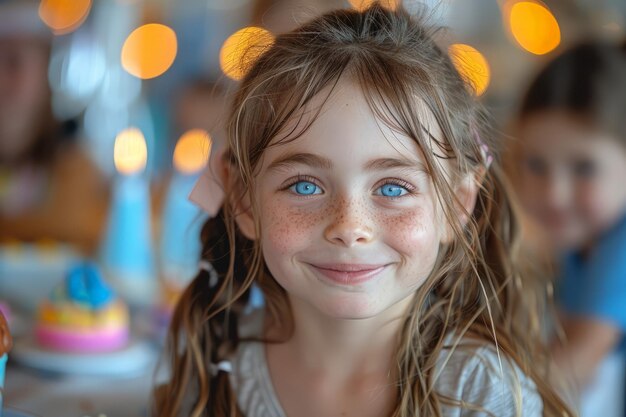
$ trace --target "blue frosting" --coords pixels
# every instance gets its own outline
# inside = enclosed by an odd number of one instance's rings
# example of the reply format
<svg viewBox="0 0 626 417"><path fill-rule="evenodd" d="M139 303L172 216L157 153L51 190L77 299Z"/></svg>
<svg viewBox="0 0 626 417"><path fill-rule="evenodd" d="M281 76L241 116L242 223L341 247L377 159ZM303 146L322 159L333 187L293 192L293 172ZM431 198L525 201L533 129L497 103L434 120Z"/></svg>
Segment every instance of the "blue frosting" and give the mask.
<svg viewBox="0 0 626 417"><path fill-rule="evenodd" d="M78 303L85 304L95 309L101 308L108 304L115 296L114 292L105 282L96 264L92 262L83 262L72 267L68 273L66 280L66 293L69 299Z"/></svg>

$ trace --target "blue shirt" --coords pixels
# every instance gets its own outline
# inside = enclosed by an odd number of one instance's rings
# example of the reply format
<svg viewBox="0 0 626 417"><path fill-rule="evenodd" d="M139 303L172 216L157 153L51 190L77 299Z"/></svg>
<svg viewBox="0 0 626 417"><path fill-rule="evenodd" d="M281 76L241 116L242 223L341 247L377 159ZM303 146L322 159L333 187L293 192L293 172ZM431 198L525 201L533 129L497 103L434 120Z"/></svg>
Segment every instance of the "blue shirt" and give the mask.
<svg viewBox="0 0 626 417"><path fill-rule="evenodd" d="M576 316L592 317L608 323L621 329L622 336L618 349L626 352L626 216L619 223L605 234L594 247L587 257L582 257L579 253L571 252L564 255L562 261L561 277L558 283L559 288L557 299L561 307L566 313Z"/></svg>

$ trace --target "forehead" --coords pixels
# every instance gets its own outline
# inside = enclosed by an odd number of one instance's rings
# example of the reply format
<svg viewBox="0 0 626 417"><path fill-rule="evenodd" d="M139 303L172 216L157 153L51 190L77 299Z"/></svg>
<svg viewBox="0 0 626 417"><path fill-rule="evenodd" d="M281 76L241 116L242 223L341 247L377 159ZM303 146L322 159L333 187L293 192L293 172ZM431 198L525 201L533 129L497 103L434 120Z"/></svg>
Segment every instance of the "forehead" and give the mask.
<svg viewBox="0 0 626 417"><path fill-rule="evenodd" d="M385 153L410 159L424 160L422 151L432 152L431 148L421 149L417 141L407 132L401 130L395 121L397 117L393 103L376 100L373 105L383 114L382 118L373 111L360 86L349 78L344 78L331 90L327 88L315 96L304 108L300 114L289 121L283 131L288 133L280 135L271 142L270 150L284 147L324 151L341 150L345 152L362 152L364 147L372 153ZM414 102L410 104L419 121L422 136L428 139L430 137L440 141L443 135L434 117L422 100L416 97Z"/></svg>
<svg viewBox="0 0 626 417"><path fill-rule="evenodd" d="M579 117L560 111L547 111L531 115L524 120L520 130L523 147L529 152L555 156L559 158L580 157L591 157L600 158L609 157L616 152L620 154L626 152L626 148L620 144L618 139L603 131L596 128L592 125Z"/></svg>

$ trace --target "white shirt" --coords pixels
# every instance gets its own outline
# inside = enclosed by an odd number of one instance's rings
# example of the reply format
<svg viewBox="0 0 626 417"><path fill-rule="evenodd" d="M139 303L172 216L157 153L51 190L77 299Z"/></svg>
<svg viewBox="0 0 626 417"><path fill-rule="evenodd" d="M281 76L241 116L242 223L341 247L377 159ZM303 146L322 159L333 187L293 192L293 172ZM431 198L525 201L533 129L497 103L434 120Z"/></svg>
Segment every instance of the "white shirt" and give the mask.
<svg viewBox="0 0 626 417"><path fill-rule="evenodd" d="M543 403L532 380L501 355L500 360L494 347L488 344L473 346L458 346L448 359L449 351L443 350L436 368L439 375L435 382L435 390L439 393L480 407L487 411L480 412L442 405L442 415L446 417L473 417L493 415L495 417L538 417L543 415ZM279 402L272 383L266 361L264 344L259 342L241 342L232 360L231 384L237 395L238 406L246 417L287 417ZM259 334L262 327L262 314L253 314L241 335Z"/></svg>

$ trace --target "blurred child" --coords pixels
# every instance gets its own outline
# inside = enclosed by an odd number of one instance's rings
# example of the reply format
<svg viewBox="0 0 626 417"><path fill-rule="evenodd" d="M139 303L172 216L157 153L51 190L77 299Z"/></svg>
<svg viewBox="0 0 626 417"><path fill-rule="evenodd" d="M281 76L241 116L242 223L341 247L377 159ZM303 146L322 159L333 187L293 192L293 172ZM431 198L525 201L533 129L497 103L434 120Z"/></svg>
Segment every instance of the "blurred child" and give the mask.
<svg viewBox="0 0 626 417"><path fill-rule="evenodd" d="M626 55L613 45L600 43L588 43L579 45L565 52L547 65L532 83L523 101L519 118L520 154L519 176L522 201L560 257L560 278L558 282L558 299L566 343L554 343L553 353L565 376L575 381L584 391L582 416L623 416L626 387L624 383L625 362L626 296Z"/></svg>
<svg viewBox="0 0 626 417"><path fill-rule="evenodd" d="M433 43L432 32L420 17L410 17L404 10L389 11L377 4L362 12L342 10L326 14L275 40L248 71L235 96L228 122L228 154L223 217L211 220L203 237L205 260L219 266L201 271L184 293L174 315L169 342L171 380L156 391L156 414L160 416L484 416L567 416L571 414L547 381L534 300L542 299L533 283L519 278L515 254L516 220L496 160L497 150L479 106L447 56ZM245 313L252 283L259 285L265 298L264 308ZM219 234L212 222L224 226Z"/></svg>

